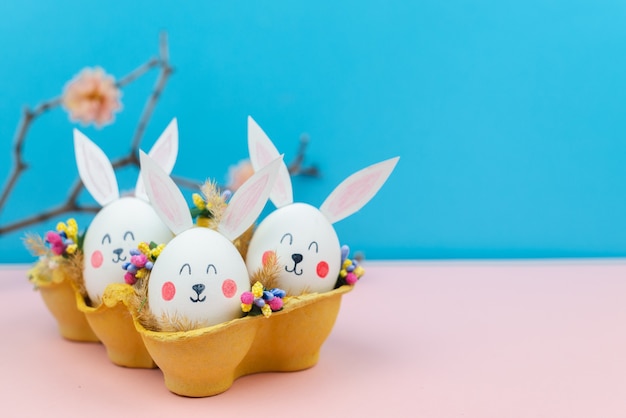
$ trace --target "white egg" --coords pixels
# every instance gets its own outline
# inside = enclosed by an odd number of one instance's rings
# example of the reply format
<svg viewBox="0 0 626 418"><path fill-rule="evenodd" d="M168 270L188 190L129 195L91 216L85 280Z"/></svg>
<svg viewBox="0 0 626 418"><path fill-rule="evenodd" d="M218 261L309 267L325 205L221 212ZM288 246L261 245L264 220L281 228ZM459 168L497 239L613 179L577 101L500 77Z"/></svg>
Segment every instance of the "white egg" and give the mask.
<svg viewBox="0 0 626 418"><path fill-rule="evenodd" d="M250 290L248 274L243 258L229 240L221 234L208 228L196 227L182 232L168 243L155 262L150 277L148 287L148 299L150 310L159 319L169 318L170 320L181 319L202 326L210 326L242 316L240 296L243 292Z"/></svg>
<svg viewBox="0 0 626 418"><path fill-rule="evenodd" d="M114 201L103 207L93 219L86 233L83 246L85 256L84 265L84 281L87 292L94 306L98 305L106 287L111 283L124 283L124 276L125 272L122 267L125 262L130 260L130 250L136 248L141 241L148 242L164 243L170 240L173 235L169 229L159 218L150 204L141 199L133 197L125 197Z"/></svg>
<svg viewBox="0 0 626 418"><path fill-rule="evenodd" d="M316 207L303 203L294 203L275 210L260 223L254 233L247 252L246 263L251 275L263 266L264 261L271 252L275 253L280 267L280 274L276 285L291 295L306 293L331 291L334 287L341 267L341 252L338 237L333 227L327 219Z"/></svg>

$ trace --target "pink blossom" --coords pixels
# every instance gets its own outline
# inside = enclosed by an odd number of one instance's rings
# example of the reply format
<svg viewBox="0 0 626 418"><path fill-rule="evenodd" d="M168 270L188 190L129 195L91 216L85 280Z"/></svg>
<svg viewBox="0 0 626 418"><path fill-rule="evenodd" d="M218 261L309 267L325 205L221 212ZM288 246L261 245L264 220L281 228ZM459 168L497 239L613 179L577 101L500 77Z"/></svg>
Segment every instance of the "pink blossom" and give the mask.
<svg viewBox="0 0 626 418"><path fill-rule="evenodd" d="M93 68L85 68L76 76L65 85L62 99L64 107L69 114L71 120L80 122L85 125L94 123L98 128L110 123L114 120L114 112L119 111L122 107L120 100L121 92L116 85L113 77L105 73L103 69L99 67Z"/></svg>
<svg viewBox="0 0 626 418"><path fill-rule="evenodd" d="M226 187L233 192L237 190L244 182L254 174L254 170L249 160L245 159L240 161L235 165L230 166L228 170L228 178Z"/></svg>

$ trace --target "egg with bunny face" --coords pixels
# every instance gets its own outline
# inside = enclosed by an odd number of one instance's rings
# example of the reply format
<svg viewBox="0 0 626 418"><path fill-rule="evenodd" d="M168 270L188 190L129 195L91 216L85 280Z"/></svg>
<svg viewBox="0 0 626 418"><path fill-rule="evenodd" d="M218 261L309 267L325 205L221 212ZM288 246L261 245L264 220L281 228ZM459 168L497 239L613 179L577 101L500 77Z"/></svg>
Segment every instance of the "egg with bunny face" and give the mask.
<svg viewBox="0 0 626 418"><path fill-rule="evenodd" d="M85 235L83 246L85 257L83 274L86 291L90 299L94 305L99 304L106 287L111 283L124 283L124 272L121 265L130 260L130 250L136 248L140 242L153 242L165 243L174 236L157 215L149 203L141 199L133 197L125 197L112 202L101 209L92 221Z"/></svg>
<svg viewBox="0 0 626 418"><path fill-rule="evenodd" d="M296 295L304 293L325 292L333 289L339 274L341 261L340 243L335 230L328 220L317 208L305 203L295 203L278 209L269 214L258 226L249 245L246 262L249 271L254 272L261 268L274 254L281 270L275 285L286 291L288 295Z"/></svg>
<svg viewBox="0 0 626 418"><path fill-rule="evenodd" d="M250 274L255 274L270 257L273 251L277 256L277 260L280 270L280 277L277 285L291 295L332 290L336 284L341 266L341 248L333 224L355 213L374 197L392 172L399 158L395 157L369 166L354 173L342 181L326 198L319 209L304 203L294 203L292 185L288 168L282 160L270 197L277 209L264 219L254 233L247 252L246 261ZM259 170L279 155L278 150L267 135L253 119L248 117L248 144L250 160L255 170Z"/></svg>
<svg viewBox="0 0 626 418"><path fill-rule="evenodd" d="M148 202L142 179L138 177L134 196L121 197L114 168L108 158L98 146L81 132L74 130L74 146L76 162L80 177L86 189L102 207L87 229L83 245L85 257L83 276L85 289L93 307L99 305L103 294L107 286L112 283L124 283L124 271L122 266L130 257L130 249L136 248L139 242L150 242L165 243L174 236ZM178 153L178 132L176 119L173 119L152 147L149 153L160 167L169 173L173 167Z"/></svg>
<svg viewBox="0 0 626 418"><path fill-rule="evenodd" d="M197 328L218 324L241 316L241 293L250 289L248 274L245 264L237 249L221 234L208 228L196 227L183 232L167 244L155 262L150 277L148 287L148 301L151 312L162 322L171 324L179 321L184 323L182 327Z"/></svg>
<svg viewBox="0 0 626 418"><path fill-rule="evenodd" d="M170 177L146 154L140 153L141 171L148 196L157 214L175 235L159 255L154 264L148 279L148 308L155 321L155 328L162 330L187 330L213 325L240 317L243 313L241 309L241 293L250 290L249 276L243 259L233 242L253 224L265 205L283 158L278 158L263 169L258 171L242 184L229 200L226 208L218 218L217 230L194 226L188 206L182 193Z"/></svg>

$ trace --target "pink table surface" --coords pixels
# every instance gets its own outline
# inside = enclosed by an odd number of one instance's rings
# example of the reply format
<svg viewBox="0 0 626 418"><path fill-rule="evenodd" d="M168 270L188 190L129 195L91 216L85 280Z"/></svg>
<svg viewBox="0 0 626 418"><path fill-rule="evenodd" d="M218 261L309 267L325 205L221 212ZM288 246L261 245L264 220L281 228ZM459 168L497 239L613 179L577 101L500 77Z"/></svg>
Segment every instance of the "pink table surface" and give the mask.
<svg viewBox="0 0 626 418"><path fill-rule="evenodd" d="M337 323L323 347L318 365L302 372L260 374L239 378L227 392L213 397L195 399L180 397L166 390L160 370L127 369L110 364L102 344L69 342L57 335L56 324L40 298L25 278L25 267L4 267L0 272L1 343L0 414L5 417L196 416L310 417L373 416L396 417L626 417L626 260L609 261L489 262L365 262L366 274L353 291L344 296Z"/></svg>

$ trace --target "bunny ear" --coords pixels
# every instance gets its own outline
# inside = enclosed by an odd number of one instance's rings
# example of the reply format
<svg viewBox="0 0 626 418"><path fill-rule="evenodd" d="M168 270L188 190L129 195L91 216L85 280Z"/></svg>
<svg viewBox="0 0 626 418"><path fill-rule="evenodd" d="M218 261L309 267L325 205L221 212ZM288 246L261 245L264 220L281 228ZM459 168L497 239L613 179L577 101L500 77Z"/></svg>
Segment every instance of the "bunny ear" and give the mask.
<svg viewBox="0 0 626 418"><path fill-rule="evenodd" d="M141 175L151 204L157 214L174 234L176 235L192 227L193 223L191 215L184 197L175 183L163 169L144 152L140 150Z"/></svg>
<svg viewBox="0 0 626 418"><path fill-rule="evenodd" d="M168 175L172 170L175 164L178 152L178 129L177 120L175 117L168 125L152 147L148 154ZM146 199L148 198L145 189L141 175L139 175L135 189L135 196Z"/></svg>
<svg viewBox="0 0 626 418"><path fill-rule="evenodd" d="M217 230L232 241L242 234L249 226L253 224L264 208L277 176L278 170L282 162L282 156L280 156L257 172L242 185L238 189L232 197L223 215Z"/></svg>
<svg viewBox="0 0 626 418"><path fill-rule="evenodd" d="M399 159L399 156L391 159L372 165L355 173L346 179L338 186L333 191L327 198L321 206L320 210L327 218L331 224L335 223L353 214L363 207L368 201L372 199L385 182L393 170Z"/></svg>
<svg viewBox="0 0 626 418"><path fill-rule="evenodd" d="M270 139L257 123L249 115L248 120L248 144L250 160L255 171L260 170L274 160L280 155L277 149ZM291 180L287 166L282 160L279 168L277 177L270 195L270 199L276 207L281 207L293 203L293 196Z"/></svg>
<svg viewBox="0 0 626 418"><path fill-rule="evenodd" d="M85 187L98 203L103 206L119 198L119 193L118 186L114 170L109 160L103 151L85 135L76 129L73 130L75 156L79 175Z"/></svg>

